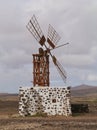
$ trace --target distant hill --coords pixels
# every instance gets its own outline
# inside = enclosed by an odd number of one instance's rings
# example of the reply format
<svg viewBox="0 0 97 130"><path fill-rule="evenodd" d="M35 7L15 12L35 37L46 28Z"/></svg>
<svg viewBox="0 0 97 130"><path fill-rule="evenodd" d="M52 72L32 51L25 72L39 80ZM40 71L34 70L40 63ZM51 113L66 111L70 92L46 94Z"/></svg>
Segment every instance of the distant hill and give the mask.
<svg viewBox="0 0 97 130"><path fill-rule="evenodd" d="M83 96L90 96L88 95L92 96L93 95L97 95L97 86L92 86L83 84L75 87L73 87L71 89L71 95L74 96L78 97Z"/></svg>
<svg viewBox="0 0 97 130"><path fill-rule="evenodd" d="M14 93L10 94L12 93L0 93L0 96L15 96L19 94Z"/></svg>
<svg viewBox="0 0 97 130"><path fill-rule="evenodd" d="M14 101L18 100L18 94L14 94L13 92L13 94L5 93L0 93L0 101L4 101L7 100L5 101L10 100L14 100Z"/></svg>
<svg viewBox="0 0 97 130"><path fill-rule="evenodd" d="M97 96L97 86L92 86L83 84L78 86L72 87L71 88L71 96L76 97L89 96ZM13 92L13 94L5 93L0 93L0 98L6 98L7 100L7 97L12 97L10 98L17 97L18 97L18 94L14 94Z"/></svg>

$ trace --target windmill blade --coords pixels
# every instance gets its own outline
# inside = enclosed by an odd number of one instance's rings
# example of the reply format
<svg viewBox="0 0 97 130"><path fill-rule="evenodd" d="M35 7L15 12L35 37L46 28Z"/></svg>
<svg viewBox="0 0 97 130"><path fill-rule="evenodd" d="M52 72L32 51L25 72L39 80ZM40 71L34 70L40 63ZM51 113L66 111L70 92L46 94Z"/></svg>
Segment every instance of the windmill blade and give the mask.
<svg viewBox="0 0 97 130"><path fill-rule="evenodd" d="M55 56L52 56L53 62L55 65L60 75L65 83L66 83L66 80L67 76L65 75L67 75L64 69L57 59L56 58Z"/></svg>
<svg viewBox="0 0 97 130"><path fill-rule="evenodd" d="M51 25L49 23L48 33L47 37L47 41L51 48L52 47L54 49L57 43L60 39L60 36L59 35Z"/></svg>
<svg viewBox="0 0 97 130"><path fill-rule="evenodd" d="M46 40L41 29L37 20L34 14L33 16L28 23L27 26L26 26L29 31L40 44L42 46L43 46Z"/></svg>

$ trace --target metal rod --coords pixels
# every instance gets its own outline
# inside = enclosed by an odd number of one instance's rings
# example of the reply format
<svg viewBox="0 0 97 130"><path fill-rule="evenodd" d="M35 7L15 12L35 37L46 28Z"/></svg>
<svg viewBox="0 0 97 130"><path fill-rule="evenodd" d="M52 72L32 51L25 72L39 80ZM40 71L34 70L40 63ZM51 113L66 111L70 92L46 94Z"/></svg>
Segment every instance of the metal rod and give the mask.
<svg viewBox="0 0 97 130"><path fill-rule="evenodd" d="M52 49L49 50L51 50L56 49L65 45L69 44L70 43L66 43L61 45L60 45Z"/></svg>

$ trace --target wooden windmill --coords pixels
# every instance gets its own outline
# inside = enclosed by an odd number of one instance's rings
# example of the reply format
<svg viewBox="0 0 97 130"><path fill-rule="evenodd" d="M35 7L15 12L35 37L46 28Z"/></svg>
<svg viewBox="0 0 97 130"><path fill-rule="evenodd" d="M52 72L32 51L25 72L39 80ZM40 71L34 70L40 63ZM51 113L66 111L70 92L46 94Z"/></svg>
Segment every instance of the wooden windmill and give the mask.
<svg viewBox="0 0 97 130"><path fill-rule="evenodd" d="M48 86L50 85L49 76L49 56L51 56L52 60L58 71L64 82L66 82L66 73L62 66L58 61L56 57L53 54L52 56L51 50L53 50L54 49L65 45L69 43L62 44L64 45L56 46L56 45L60 39L60 37L53 27L49 24L48 33L47 38L44 37L46 36L44 36L42 31L36 18L34 14L33 16L28 23L26 27L38 42L41 46L41 48L39 48L39 53L37 54L33 54L33 85L36 86ZM43 50L43 45L46 48L44 49Z"/></svg>

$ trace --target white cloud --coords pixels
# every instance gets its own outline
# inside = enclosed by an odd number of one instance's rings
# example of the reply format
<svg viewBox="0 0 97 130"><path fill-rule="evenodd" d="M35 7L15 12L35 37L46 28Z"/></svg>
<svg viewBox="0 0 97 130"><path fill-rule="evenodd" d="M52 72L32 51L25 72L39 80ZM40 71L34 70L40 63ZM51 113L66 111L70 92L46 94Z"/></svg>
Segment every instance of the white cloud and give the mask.
<svg viewBox="0 0 97 130"><path fill-rule="evenodd" d="M93 57L90 57L90 55L71 55L67 56L69 55L65 56L64 58L64 55L62 59L64 59L64 64L67 64L68 66L81 67L83 68L84 66L85 68L95 63L95 61Z"/></svg>
<svg viewBox="0 0 97 130"><path fill-rule="evenodd" d="M97 81L97 74L92 75L94 74L90 74L89 76L88 74L87 80L92 81Z"/></svg>
<svg viewBox="0 0 97 130"><path fill-rule="evenodd" d="M8 67L4 67L3 71L0 66L0 76L1 74L0 79L0 92L7 92L11 93L14 92L14 93L19 91L19 87L22 86L26 86L24 85L28 86L32 86L32 82L31 84L32 78L32 65L28 65L24 66L20 67L22 68L15 69L17 68L11 69L8 68L10 67L6 68Z"/></svg>
<svg viewBox="0 0 97 130"><path fill-rule="evenodd" d="M1 58L1 63L7 67L12 68L19 68L17 67L22 66L26 64L29 64L31 59L31 56L25 53L24 50L16 50L14 48L11 52L7 53L5 52L3 56Z"/></svg>

